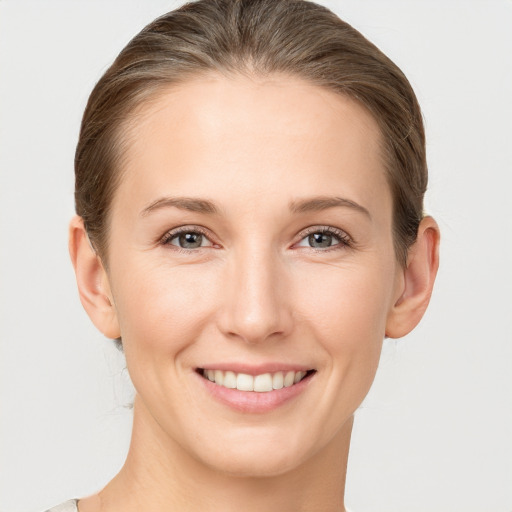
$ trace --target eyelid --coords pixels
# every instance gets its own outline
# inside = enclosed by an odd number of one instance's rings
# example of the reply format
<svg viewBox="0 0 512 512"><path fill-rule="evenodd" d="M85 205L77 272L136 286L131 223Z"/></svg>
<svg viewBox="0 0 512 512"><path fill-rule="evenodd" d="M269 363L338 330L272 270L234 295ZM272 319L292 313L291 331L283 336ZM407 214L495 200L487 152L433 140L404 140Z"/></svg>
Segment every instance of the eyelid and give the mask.
<svg viewBox="0 0 512 512"><path fill-rule="evenodd" d="M187 249L181 248L170 243L171 240L183 233L198 233L207 238L213 246L217 245L213 240L211 233L205 228L201 226L197 225L184 225L169 230L160 238L158 244L166 246L173 246L177 250L181 250L185 252L197 251L206 247L201 247L193 249Z"/></svg>
<svg viewBox="0 0 512 512"><path fill-rule="evenodd" d="M340 243L334 245L323 249L311 247L309 249L319 252L326 252L333 250L344 248L350 248L354 246L354 241L350 235L344 230L332 226L322 225L318 225L314 226L311 226L302 231L297 235L298 241L293 245L297 246L298 243L302 242L305 238L314 233L320 233L332 235L339 239Z"/></svg>
<svg viewBox="0 0 512 512"><path fill-rule="evenodd" d="M354 246L354 241L350 235L345 231L336 227L324 225L313 225L301 231L297 236L297 240L293 245L294 247L312 233L320 233L329 234L335 236L340 242L328 248L321 249L312 247L309 249L319 252L326 252L333 250L344 248L350 248ZM169 243L174 238L183 233L198 233L207 238L212 245L208 247L216 246L221 247L215 241L209 230L199 225L184 225L169 230L159 239L158 244L165 246L171 246L176 250L189 253L194 251L198 251L207 247L201 247L193 249L184 249Z"/></svg>

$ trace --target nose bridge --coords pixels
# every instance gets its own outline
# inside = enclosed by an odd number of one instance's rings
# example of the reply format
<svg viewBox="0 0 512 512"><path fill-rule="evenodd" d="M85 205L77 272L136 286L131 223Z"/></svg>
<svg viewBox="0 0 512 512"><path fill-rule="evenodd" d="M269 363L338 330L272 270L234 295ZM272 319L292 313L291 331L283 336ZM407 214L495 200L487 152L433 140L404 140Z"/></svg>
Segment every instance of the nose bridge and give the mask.
<svg viewBox="0 0 512 512"><path fill-rule="evenodd" d="M270 248L268 244L257 243L253 241L235 251L229 261L229 278L227 298L223 306L221 329L227 334L238 337L249 343L255 343L260 342L274 335L286 335L291 327L291 316L286 291L286 278L282 262L277 253Z"/></svg>

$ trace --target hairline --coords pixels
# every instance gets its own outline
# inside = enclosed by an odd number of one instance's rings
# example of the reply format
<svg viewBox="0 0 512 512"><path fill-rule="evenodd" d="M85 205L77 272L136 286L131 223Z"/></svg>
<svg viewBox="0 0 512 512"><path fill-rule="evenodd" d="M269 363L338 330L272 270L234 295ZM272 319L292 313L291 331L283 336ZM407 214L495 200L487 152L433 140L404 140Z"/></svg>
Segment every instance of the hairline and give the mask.
<svg viewBox="0 0 512 512"><path fill-rule="evenodd" d="M380 119L372 111L368 105L356 95L349 92L314 79L298 72L274 70L269 71L261 70L251 61L237 66L200 67L184 71L174 72L175 76L169 73L166 79L159 79L152 82L148 80L144 88L140 88L131 105L126 108L121 119L114 128L112 132L111 141L113 151L112 166L112 195L104 219L104 229L101 248L97 251L106 269L108 269L108 254L111 226L112 209L118 189L126 172L128 159L130 154L129 148L136 135L137 128L144 119L152 115L160 99L168 92L204 77L223 77L229 79L235 79L241 77L253 80L269 77L279 77L297 80L343 97L354 102L364 109L376 124L378 129L377 145L376 149L381 160L392 201L392 232L395 255L400 265L405 266L405 256L399 242L399 235L397 231L397 222L395 210L396 200L393 188L393 175L391 168L393 161L392 151Z"/></svg>

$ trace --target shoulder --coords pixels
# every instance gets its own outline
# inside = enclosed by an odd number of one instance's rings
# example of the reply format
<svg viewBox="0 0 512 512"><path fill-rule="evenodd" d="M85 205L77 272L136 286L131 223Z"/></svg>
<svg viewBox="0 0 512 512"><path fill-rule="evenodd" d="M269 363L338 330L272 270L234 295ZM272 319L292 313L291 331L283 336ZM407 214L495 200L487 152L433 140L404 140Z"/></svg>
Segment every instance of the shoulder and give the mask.
<svg viewBox="0 0 512 512"><path fill-rule="evenodd" d="M77 499L72 499L45 511L46 512L78 512L77 503Z"/></svg>

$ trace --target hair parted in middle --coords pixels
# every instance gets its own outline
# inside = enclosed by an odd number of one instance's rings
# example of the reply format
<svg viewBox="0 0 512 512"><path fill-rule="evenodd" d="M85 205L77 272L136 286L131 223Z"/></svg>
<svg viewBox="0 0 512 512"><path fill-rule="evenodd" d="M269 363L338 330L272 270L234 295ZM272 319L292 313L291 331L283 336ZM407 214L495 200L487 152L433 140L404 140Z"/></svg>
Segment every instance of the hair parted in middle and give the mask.
<svg viewBox="0 0 512 512"><path fill-rule="evenodd" d="M92 90L83 118L75 158L75 200L77 214L82 217L92 244L108 269L108 244L109 216L112 200L123 173L123 159L130 140L130 129L136 122L138 108L157 98L168 87L213 72L228 76L240 74L256 77L280 74L295 77L354 99L371 113L381 129L383 164L393 199L393 223L395 252L399 263L406 265L408 249L415 241L419 224L423 216L423 199L427 184L427 173L424 130L420 108L411 86L401 70L375 46L356 30L323 6L304 0L200 0L185 5L160 17L147 26L129 42Z"/></svg>

